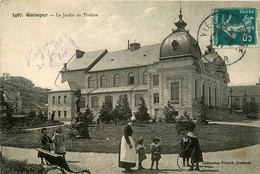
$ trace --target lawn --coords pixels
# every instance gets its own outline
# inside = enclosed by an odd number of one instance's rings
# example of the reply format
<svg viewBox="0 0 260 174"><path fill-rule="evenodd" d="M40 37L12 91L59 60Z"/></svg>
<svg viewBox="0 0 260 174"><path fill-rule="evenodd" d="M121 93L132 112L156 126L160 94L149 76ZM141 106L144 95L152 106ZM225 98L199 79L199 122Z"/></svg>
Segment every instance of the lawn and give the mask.
<svg viewBox="0 0 260 174"><path fill-rule="evenodd" d="M197 126L195 132L200 141L202 152L210 152L234 149L257 144L260 144L260 128L226 125L211 124L204 126ZM118 153L118 145L123 133L123 125L101 125L97 127L91 127L89 128L91 139L82 139L72 140L68 138L66 142L66 147L68 151L93 152ZM179 153L180 151L179 143L182 137L181 135L177 135L175 128L175 124L157 123L159 124L149 124L134 126L134 132L133 137L136 141L138 137L143 136L145 140L145 144L149 149L149 145L152 141L151 138L158 135L161 139L160 143L163 149L163 153L171 154L172 153ZM33 148L39 147L40 139L40 131L33 131L20 134L9 134L0 136L1 145L6 146ZM52 136L54 129L49 129L48 135ZM68 132L68 127L64 127L64 132Z"/></svg>

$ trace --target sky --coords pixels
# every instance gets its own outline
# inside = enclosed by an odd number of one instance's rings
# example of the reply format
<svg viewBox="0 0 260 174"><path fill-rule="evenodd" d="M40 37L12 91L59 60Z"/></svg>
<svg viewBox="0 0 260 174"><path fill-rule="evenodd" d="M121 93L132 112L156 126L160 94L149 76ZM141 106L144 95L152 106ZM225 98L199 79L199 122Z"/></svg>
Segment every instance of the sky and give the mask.
<svg viewBox="0 0 260 174"><path fill-rule="evenodd" d="M127 49L127 42L139 42L141 46L160 43L172 32L172 28L177 29L173 22L177 22L180 8L180 2L162 1L158 2L142 1L113 2L105 1L101 2L93 1L70 1L66 0L60 1L31 1L2 1L1 6L1 29L0 74L6 72L14 76L23 76L33 81L36 86L52 88L60 84L60 80L59 72L63 67L64 63L69 62L74 58L75 50L79 49L86 52L105 49L112 51ZM191 2L181 1L183 19L187 24L186 28L196 40L198 28L202 21L210 14L212 9L217 8L248 8L256 7L260 10L258 2ZM228 85L254 85L259 82L260 75L260 71L259 67L260 63L259 57L260 53L259 47L246 48L246 53L240 61L228 67L228 71L231 81ZM206 44L200 42L200 47L203 53L206 49ZM40 17L35 16L39 14L44 14ZM67 17L63 18L63 12Z"/></svg>

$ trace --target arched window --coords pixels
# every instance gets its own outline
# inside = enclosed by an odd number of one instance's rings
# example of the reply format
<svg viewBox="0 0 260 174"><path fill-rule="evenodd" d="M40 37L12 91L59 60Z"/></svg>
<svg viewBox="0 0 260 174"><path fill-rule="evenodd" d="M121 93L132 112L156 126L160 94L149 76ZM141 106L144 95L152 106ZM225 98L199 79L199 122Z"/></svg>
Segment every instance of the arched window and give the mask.
<svg viewBox="0 0 260 174"><path fill-rule="evenodd" d="M216 108L217 104L217 89L216 87L214 91L215 97L215 103L214 103Z"/></svg>
<svg viewBox="0 0 260 174"><path fill-rule="evenodd" d="M94 86L94 79L91 75L88 79L88 88L93 88Z"/></svg>
<svg viewBox="0 0 260 174"><path fill-rule="evenodd" d="M133 72L130 72L128 75L128 84L131 85L135 84L135 76Z"/></svg>
<svg viewBox="0 0 260 174"><path fill-rule="evenodd" d="M99 98L97 97L92 97L91 100L91 108L98 108L99 106Z"/></svg>
<svg viewBox="0 0 260 174"><path fill-rule="evenodd" d="M212 104L211 101L211 87L210 85L208 90L209 92L208 96L209 94L209 106L213 105Z"/></svg>
<svg viewBox="0 0 260 174"><path fill-rule="evenodd" d="M148 82L148 76L147 71L144 71L143 74L143 84L145 84L145 86Z"/></svg>
<svg viewBox="0 0 260 174"><path fill-rule="evenodd" d="M195 100L198 101L198 87L197 80L195 80Z"/></svg>
<svg viewBox="0 0 260 174"><path fill-rule="evenodd" d="M205 100L205 84L203 84L202 87L202 96Z"/></svg>
<svg viewBox="0 0 260 174"><path fill-rule="evenodd" d="M86 105L85 101L85 97L82 97L80 101L80 108L85 108L85 103Z"/></svg>
<svg viewBox="0 0 260 174"><path fill-rule="evenodd" d="M137 106L141 105L141 98L143 98L143 94L136 94L135 97L135 106Z"/></svg>
<svg viewBox="0 0 260 174"><path fill-rule="evenodd" d="M113 78L113 82L114 86L120 86L120 75L119 74L115 74Z"/></svg>
<svg viewBox="0 0 260 174"><path fill-rule="evenodd" d="M119 96L119 102L122 106L123 102L123 99L124 97L127 98L127 95L125 94L123 94Z"/></svg>
<svg viewBox="0 0 260 174"><path fill-rule="evenodd" d="M105 101L108 105L109 104L110 107L113 108L113 97L111 96L105 96Z"/></svg>
<svg viewBox="0 0 260 174"><path fill-rule="evenodd" d="M107 87L107 78L104 74L102 77L101 75L100 82L100 87Z"/></svg>

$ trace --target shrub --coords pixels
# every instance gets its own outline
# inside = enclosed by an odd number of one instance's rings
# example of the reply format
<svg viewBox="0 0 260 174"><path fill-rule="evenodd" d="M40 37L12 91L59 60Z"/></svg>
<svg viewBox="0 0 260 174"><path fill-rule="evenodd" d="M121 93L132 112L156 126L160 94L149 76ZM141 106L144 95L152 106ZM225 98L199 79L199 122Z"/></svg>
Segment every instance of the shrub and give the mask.
<svg viewBox="0 0 260 174"><path fill-rule="evenodd" d="M177 122L174 120L176 120L176 116L178 116L178 112L174 110L173 105L172 107L169 101L168 102L168 103L166 107L165 107L163 112L165 117L165 122L169 123L173 123Z"/></svg>
<svg viewBox="0 0 260 174"><path fill-rule="evenodd" d="M145 101L141 96L140 101L141 99L141 104L139 108L138 107L138 112L134 113L136 119L141 123L144 121L148 121L150 118L150 117L147 111L148 111L147 107L145 103Z"/></svg>
<svg viewBox="0 0 260 174"><path fill-rule="evenodd" d="M180 134L182 131L187 132L187 131L191 132L189 131L193 132L195 130L196 126L197 125L193 122L186 110L185 111L183 115L182 114L179 120L178 119L177 123L176 127L175 127L178 134Z"/></svg>
<svg viewBox="0 0 260 174"><path fill-rule="evenodd" d="M109 120L112 120L112 108L110 104L106 102L104 102L100 111L100 116L99 116L101 121L107 124L111 121Z"/></svg>
<svg viewBox="0 0 260 174"><path fill-rule="evenodd" d="M3 157L1 163L1 173L12 174L17 174L26 173L35 174L42 173L46 172L46 170L42 165L32 164L28 164L26 160L21 160L23 161L17 160L12 160L8 159L5 157Z"/></svg>

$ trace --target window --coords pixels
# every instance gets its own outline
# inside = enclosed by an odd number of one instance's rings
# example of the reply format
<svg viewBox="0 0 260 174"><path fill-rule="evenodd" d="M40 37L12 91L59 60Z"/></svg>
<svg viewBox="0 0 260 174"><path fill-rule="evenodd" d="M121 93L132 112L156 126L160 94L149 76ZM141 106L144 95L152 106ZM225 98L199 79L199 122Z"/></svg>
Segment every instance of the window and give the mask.
<svg viewBox="0 0 260 174"><path fill-rule="evenodd" d="M145 86L148 82L148 78L147 71L146 71L144 72L143 73L143 83Z"/></svg>
<svg viewBox="0 0 260 174"><path fill-rule="evenodd" d="M137 106L141 105L142 101L141 103L141 98L143 98L143 94L136 94L135 97L135 106Z"/></svg>
<svg viewBox="0 0 260 174"><path fill-rule="evenodd" d="M104 74L102 77L101 75L100 82L100 86L103 87L107 87L107 78Z"/></svg>
<svg viewBox="0 0 260 174"><path fill-rule="evenodd" d="M58 111L58 117L62 116L61 115L61 111Z"/></svg>
<svg viewBox="0 0 260 174"><path fill-rule="evenodd" d="M85 97L82 97L80 101L80 108L85 108Z"/></svg>
<svg viewBox="0 0 260 174"><path fill-rule="evenodd" d="M209 106L211 106L211 86L210 85L208 90L209 92Z"/></svg>
<svg viewBox="0 0 260 174"><path fill-rule="evenodd" d="M122 106L123 103L123 100L122 99L126 96L128 95L124 94L122 95L120 95L119 98L119 102Z"/></svg>
<svg viewBox="0 0 260 174"><path fill-rule="evenodd" d="M159 93L154 93L154 103L159 103Z"/></svg>
<svg viewBox="0 0 260 174"><path fill-rule="evenodd" d="M113 108L113 97L111 96L107 96L105 97L105 101L108 105L109 104L110 107Z"/></svg>
<svg viewBox="0 0 260 174"><path fill-rule="evenodd" d="M52 103L55 104L55 96L53 96L52 99Z"/></svg>
<svg viewBox="0 0 260 174"><path fill-rule="evenodd" d="M235 98L235 102L238 102L239 104L239 98Z"/></svg>
<svg viewBox="0 0 260 174"><path fill-rule="evenodd" d="M247 102L247 98L243 98L243 103L246 103Z"/></svg>
<svg viewBox="0 0 260 174"><path fill-rule="evenodd" d="M158 85L159 83L159 75L157 74L155 75L153 75L153 85Z"/></svg>
<svg viewBox="0 0 260 174"><path fill-rule="evenodd" d="M68 116L67 115L67 112L65 110L64 112L64 117Z"/></svg>
<svg viewBox="0 0 260 174"><path fill-rule="evenodd" d="M179 100L179 82L172 82L171 85L171 100Z"/></svg>
<svg viewBox="0 0 260 174"><path fill-rule="evenodd" d="M253 96L251 99L251 103L255 103L255 98Z"/></svg>
<svg viewBox="0 0 260 174"><path fill-rule="evenodd" d="M114 87L115 86L120 86L120 75L119 74L115 74L113 80Z"/></svg>
<svg viewBox="0 0 260 174"><path fill-rule="evenodd" d="M64 96L64 103L67 103L67 96Z"/></svg>
<svg viewBox="0 0 260 174"><path fill-rule="evenodd" d="M52 112L53 116L55 116L55 111Z"/></svg>
<svg viewBox="0 0 260 174"><path fill-rule="evenodd" d="M128 75L128 84L131 85L135 84L134 73L132 72L131 71Z"/></svg>
<svg viewBox="0 0 260 174"><path fill-rule="evenodd" d="M202 87L202 95L205 100L205 84L203 84Z"/></svg>
<svg viewBox="0 0 260 174"><path fill-rule="evenodd" d="M99 106L99 101L98 97L92 97L91 100L91 107L94 108L98 108Z"/></svg>
<svg viewBox="0 0 260 174"><path fill-rule="evenodd" d="M93 88L94 86L94 79L91 75L88 79L88 88Z"/></svg>
<svg viewBox="0 0 260 174"><path fill-rule="evenodd" d="M198 101L198 89L197 80L195 80L195 100Z"/></svg>
<svg viewBox="0 0 260 174"><path fill-rule="evenodd" d="M58 96L58 103L60 103L61 96Z"/></svg>
<svg viewBox="0 0 260 174"><path fill-rule="evenodd" d="M215 100L214 105L217 106L217 89L215 87Z"/></svg>

